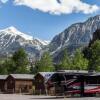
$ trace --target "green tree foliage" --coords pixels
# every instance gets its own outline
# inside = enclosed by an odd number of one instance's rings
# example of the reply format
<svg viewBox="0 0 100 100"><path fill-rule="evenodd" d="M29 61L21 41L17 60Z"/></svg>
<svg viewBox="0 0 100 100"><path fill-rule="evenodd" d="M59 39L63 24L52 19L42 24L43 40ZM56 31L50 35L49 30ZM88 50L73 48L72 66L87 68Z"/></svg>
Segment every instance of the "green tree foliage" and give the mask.
<svg viewBox="0 0 100 100"><path fill-rule="evenodd" d="M13 54L12 60L14 60L14 62L15 62L17 66L26 66L28 63L27 55L24 50L24 49L21 48Z"/></svg>
<svg viewBox="0 0 100 100"><path fill-rule="evenodd" d="M3 64L3 63L0 62L0 74L8 74L7 67L8 66L4 67Z"/></svg>
<svg viewBox="0 0 100 100"><path fill-rule="evenodd" d="M99 54L100 50L100 29L98 29L93 33L93 37L89 44L89 46L84 49L83 52L85 56L89 61L89 63L88 70L92 70L93 72L93 70L98 71L100 71L100 67L99 69L100 63L100 59L99 61L100 57L100 52Z"/></svg>
<svg viewBox="0 0 100 100"><path fill-rule="evenodd" d="M88 60L85 58L84 57L83 52L82 54L81 50L77 49L79 50L76 50L76 52L73 58L73 65L72 69L79 70L86 70L88 65Z"/></svg>
<svg viewBox="0 0 100 100"><path fill-rule="evenodd" d="M100 40L100 29L97 29L93 34L93 36L92 41L91 39L87 48L86 46L83 50L83 51L85 58L87 58L89 61L91 58L92 53L91 50L92 43L93 45L96 40Z"/></svg>
<svg viewBox="0 0 100 100"><path fill-rule="evenodd" d="M91 47L91 46L96 40L100 40L100 29L98 29L93 33L93 37L91 41L90 39L89 47Z"/></svg>
<svg viewBox="0 0 100 100"><path fill-rule="evenodd" d="M22 49L20 49L14 53L12 57L11 58L7 58L4 62L0 63L0 74L5 74L18 73L29 73L29 69L27 68L28 66L28 60L27 55L24 50L25 49L20 48Z"/></svg>
<svg viewBox="0 0 100 100"><path fill-rule="evenodd" d="M52 58L49 53L50 52L45 52L42 56L40 60L37 62L36 63L35 69L37 69L37 72L45 72L54 71L54 66L53 65Z"/></svg>
<svg viewBox="0 0 100 100"><path fill-rule="evenodd" d="M32 66L30 68L30 74L36 74L37 72L37 68Z"/></svg>
<svg viewBox="0 0 100 100"><path fill-rule="evenodd" d="M27 67L28 67L28 63L29 63L27 56L27 55L24 50L24 49L21 48L13 54L12 60L14 61L15 65L15 73L28 73L29 71Z"/></svg>
<svg viewBox="0 0 100 100"><path fill-rule="evenodd" d="M30 74L36 74L37 72L36 62L30 62Z"/></svg>
<svg viewBox="0 0 100 100"><path fill-rule="evenodd" d="M0 63L0 74L9 74L15 71L15 66L14 62L10 59L6 59L5 61L1 62Z"/></svg>
<svg viewBox="0 0 100 100"><path fill-rule="evenodd" d="M90 50L91 54L91 58L89 60L89 70L93 70L100 71L100 40L97 40L91 45Z"/></svg>
<svg viewBox="0 0 100 100"><path fill-rule="evenodd" d="M8 59L4 61L6 62L3 63L3 67L4 69L3 73L8 74L14 73L15 71L15 64L13 60L12 59Z"/></svg>
<svg viewBox="0 0 100 100"><path fill-rule="evenodd" d="M71 65L71 61L69 56L66 50L63 50L63 53L62 58L59 64L57 69L60 70L69 70Z"/></svg>

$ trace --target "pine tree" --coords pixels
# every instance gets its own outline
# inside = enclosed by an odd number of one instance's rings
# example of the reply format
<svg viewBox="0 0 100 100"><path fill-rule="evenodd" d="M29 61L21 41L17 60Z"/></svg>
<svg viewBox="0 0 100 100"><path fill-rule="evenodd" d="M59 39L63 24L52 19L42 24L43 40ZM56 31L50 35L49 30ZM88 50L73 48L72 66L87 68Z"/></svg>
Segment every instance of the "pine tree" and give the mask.
<svg viewBox="0 0 100 100"><path fill-rule="evenodd" d="M89 70L93 70L100 71L100 40L97 40L91 45L90 50L91 54L91 58L89 60Z"/></svg>
<svg viewBox="0 0 100 100"><path fill-rule="evenodd" d="M15 67L16 69L14 61L11 59L6 59L3 64L4 69L4 73L7 74L15 73Z"/></svg>
<svg viewBox="0 0 100 100"><path fill-rule="evenodd" d="M1 61L0 63L0 74L8 74L7 66L3 66L5 65L3 63L5 62L2 63Z"/></svg>
<svg viewBox="0 0 100 100"><path fill-rule="evenodd" d="M70 58L66 50L63 50L63 53L62 58L59 64L57 69L60 70L69 70L71 66L70 67L71 63Z"/></svg>
<svg viewBox="0 0 100 100"><path fill-rule="evenodd" d="M24 50L24 49L21 48L13 54L12 60L14 61L15 65L15 73L28 73L29 71L27 68L29 60L28 62L28 60L27 55Z"/></svg>
<svg viewBox="0 0 100 100"><path fill-rule="evenodd" d="M93 33L93 37L92 40L90 40L89 46L84 49L83 52L85 56L89 61L89 63L88 70L94 71L92 70L100 71L100 67L99 69L100 63L100 59L99 61L100 57L100 52L99 54L100 50L100 29L98 29Z"/></svg>
<svg viewBox="0 0 100 100"><path fill-rule="evenodd" d="M84 57L83 52L82 54L81 50L77 49L79 50L76 50L76 52L73 58L73 69L76 70L86 70L88 65L88 60L85 58Z"/></svg>
<svg viewBox="0 0 100 100"><path fill-rule="evenodd" d="M37 72L45 72L54 71L54 66L53 65L52 58L49 53L50 52L45 52L42 56L40 60L40 61L37 62L36 65Z"/></svg>

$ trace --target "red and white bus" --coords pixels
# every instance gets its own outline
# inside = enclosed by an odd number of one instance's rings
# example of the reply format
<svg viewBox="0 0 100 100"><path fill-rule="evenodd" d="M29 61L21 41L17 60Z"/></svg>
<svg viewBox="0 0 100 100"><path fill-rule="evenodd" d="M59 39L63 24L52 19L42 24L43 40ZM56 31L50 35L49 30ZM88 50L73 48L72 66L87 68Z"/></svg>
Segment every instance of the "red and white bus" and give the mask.
<svg viewBox="0 0 100 100"><path fill-rule="evenodd" d="M98 73L93 74L85 73L70 73L62 72L58 72L53 75L51 77L48 81L47 84L49 90L50 88L54 87L55 91L56 94L61 92L63 94L80 94L81 96L85 96L99 94L100 92L100 74Z"/></svg>

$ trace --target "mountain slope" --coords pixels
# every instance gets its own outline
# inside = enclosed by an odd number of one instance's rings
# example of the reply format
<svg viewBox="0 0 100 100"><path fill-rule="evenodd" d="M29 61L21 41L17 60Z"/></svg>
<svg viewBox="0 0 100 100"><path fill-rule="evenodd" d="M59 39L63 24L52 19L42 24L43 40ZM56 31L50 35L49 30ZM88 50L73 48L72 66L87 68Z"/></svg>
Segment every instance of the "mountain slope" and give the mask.
<svg viewBox="0 0 100 100"><path fill-rule="evenodd" d="M76 49L81 47L82 48L85 46L87 46L90 40L91 38L92 40L92 36L94 32L95 30L96 32L96 29L100 28L100 15L97 15L97 16L89 18L88 20L83 23L77 23L72 25L56 36L55 36L49 45L49 50L52 54L54 56L55 60L59 60L60 58L62 49L65 49L65 47L68 51L69 52L72 54L74 52L75 52Z"/></svg>
<svg viewBox="0 0 100 100"><path fill-rule="evenodd" d="M38 58L40 54L40 52L44 46L44 44L47 45L44 41L41 40L41 41L32 37L32 36L27 35L19 31L15 28L12 26L3 30L0 30L0 55L2 56L6 56L8 54L9 56L13 53L20 48L24 48L30 57L38 59Z"/></svg>

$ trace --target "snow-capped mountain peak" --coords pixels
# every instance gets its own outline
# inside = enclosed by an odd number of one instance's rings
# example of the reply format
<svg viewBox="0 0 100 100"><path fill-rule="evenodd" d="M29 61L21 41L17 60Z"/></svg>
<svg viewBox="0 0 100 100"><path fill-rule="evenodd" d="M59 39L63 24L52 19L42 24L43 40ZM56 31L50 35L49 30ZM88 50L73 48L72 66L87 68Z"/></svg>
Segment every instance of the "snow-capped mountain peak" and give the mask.
<svg viewBox="0 0 100 100"><path fill-rule="evenodd" d="M40 56L42 48L44 48L44 46L48 44L49 43L47 43L43 40L42 40L35 38L34 38L31 36L19 31L19 30L12 26L5 29L1 30L0 31L0 55L6 56L5 55L7 51L9 56L10 55L14 53L14 52L20 48L23 48L29 56L31 58L38 59L39 55Z"/></svg>
<svg viewBox="0 0 100 100"><path fill-rule="evenodd" d="M13 31L14 32L18 30L13 26L11 26L3 30L9 31Z"/></svg>
<svg viewBox="0 0 100 100"><path fill-rule="evenodd" d="M14 27L12 26L5 29L1 30L0 31L0 32L4 32L8 34L10 34L14 36L20 35L18 36L20 36L26 40L33 40L33 37L31 36L21 32L17 29Z"/></svg>

